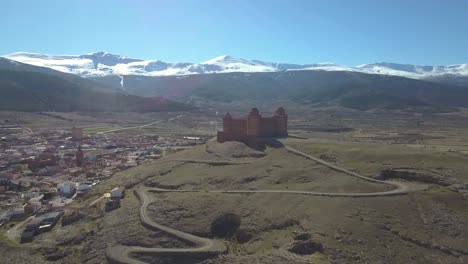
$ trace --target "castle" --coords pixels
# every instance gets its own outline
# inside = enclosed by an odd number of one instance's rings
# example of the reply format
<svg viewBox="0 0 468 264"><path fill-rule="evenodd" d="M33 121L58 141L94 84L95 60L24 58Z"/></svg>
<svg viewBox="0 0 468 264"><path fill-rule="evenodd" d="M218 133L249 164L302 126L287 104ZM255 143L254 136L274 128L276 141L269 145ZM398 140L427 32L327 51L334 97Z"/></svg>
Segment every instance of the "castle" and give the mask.
<svg viewBox="0 0 468 264"><path fill-rule="evenodd" d="M257 108L252 108L247 117L243 118L233 118L228 112L223 119L223 131L218 131L217 138L218 142L235 141L239 141L251 146L256 146L259 138L272 137L283 137L288 135L287 128L287 122L288 116L283 107L279 107L272 117L262 117Z"/></svg>

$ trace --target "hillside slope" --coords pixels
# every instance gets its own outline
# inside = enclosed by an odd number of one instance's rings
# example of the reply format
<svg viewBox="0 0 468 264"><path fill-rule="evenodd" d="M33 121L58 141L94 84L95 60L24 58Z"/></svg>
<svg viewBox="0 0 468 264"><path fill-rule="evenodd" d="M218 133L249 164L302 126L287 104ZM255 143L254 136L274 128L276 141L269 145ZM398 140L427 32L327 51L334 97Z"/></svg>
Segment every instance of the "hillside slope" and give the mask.
<svg viewBox="0 0 468 264"><path fill-rule="evenodd" d="M387 191L386 186L347 175L316 162L290 152L282 147L267 148L262 156L235 157L227 153L240 151L248 154L251 150L241 143L222 144L215 142L210 142L167 156L160 160L118 173L111 179L102 182L73 206L81 205L90 215L103 208L103 203L94 208L87 205L115 186L127 186L127 191L120 208L38 236L32 243L32 251L50 258L59 255L61 263L106 263L106 249L118 246L156 247L182 249L194 246L159 231L150 231L141 224L138 213L140 203L133 191L145 186L177 190L191 190L195 192L149 192L148 197L152 202L147 207L145 215L156 223L200 237L225 239L229 252L221 256L201 259L185 258L183 254L167 258L156 255L134 254L132 258L148 263L188 263L211 264L240 263L364 263L363 259L370 263L462 263L466 262L467 220L465 200L449 188L435 184L425 191L386 197L364 197L358 198L317 196L292 193L252 193L248 194L213 192L219 190L248 190L309 191L347 193ZM334 141L286 139L281 142L318 157L325 153L333 156L341 167L370 176L377 175L390 165L397 168L408 167L428 169L438 168L440 172L457 171L456 177L466 183L464 157L449 153L444 159L432 148L423 149L374 143L366 144ZM217 218L230 212L240 217L240 222L229 235L220 235L211 228ZM311 245L321 245L304 251L293 250L292 244ZM79 251L73 250L77 246L81 247Z"/></svg>
<svg viewBox="0 0 468 264"><path fill-rule="evenodd" d="M236 100L254 100L285 99L303 103L315 103L334 102L347 107L364 110L380 108L389 109L410 109L420 111L451 111L455 107L461 107L468 106L468 90L461 87L394 76L337 71L288 71L284 72L260 73L234 73L181 76L150 77L140 76L123 76L126 91L133 94L145 96L162 96L175 99L187 98L193 96L201 97L210 100L230 102ZM121 78L117 76L110 76L93 79L103 84L116 87L120 85Z"/></svg>
<svg viewBox="0 0 468 264"><path fill-rule="evenodd" d="M191 109L192 107L162 98L146 98L138 96L125 94L120 91L108 91L110 88L90 80L81 78L77 76L60 72L45 68L22 64L4 59L0 59L0 110L33 111L135 111L139 112L150 111L163 111Z"/></svg>

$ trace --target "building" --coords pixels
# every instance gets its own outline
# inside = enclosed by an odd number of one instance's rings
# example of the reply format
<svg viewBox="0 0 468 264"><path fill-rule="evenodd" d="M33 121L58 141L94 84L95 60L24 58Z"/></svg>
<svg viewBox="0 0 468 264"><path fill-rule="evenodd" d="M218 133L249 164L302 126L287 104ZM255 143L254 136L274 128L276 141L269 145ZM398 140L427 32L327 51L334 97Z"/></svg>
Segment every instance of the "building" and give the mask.
<svg viewBox="0 0 468 264"><path fill-rule="evenodd" d="M39 233L50 231L57 223L64 213L63 211L55 211L57 212L53 212L47 213L41 216L42 220L41 224L38 229Z"/></svg>
<svg viewBox="0 0 468 264"><path fill-rule="evenodd" d="M62 218L61 224L64 226L71 224L72 224L79 221L85 217L85 215L80 212L76 210L72 211L69 211L65 212Z"/></svg>
<svg viewBox="0 0 468 264"><path fill-rule="evenodd" d="M110 197L113 198L117 198L119 199L124 197L125 189L124 187L115 187L115 188L111 190Z"/></svg>
<svg viewBox="0 0 468 264"><path fill-rule="evenodd" d="M9 216L10 220L15 221L23 220L26 219L27 216L25 212L23 207L17 207L19 208L15 208L10 211Z"/></svg>
<svg viewBox="0 0 468 264"><path fill-rule="evenodd" d="M26 224L24 231L32 231L34 236L35 235L36 235L40 226L44 219L41 217L34 217L30 222Z"/></svg>
<svg viewBox="0 0 468 264"><path fill-rule="evenodd" d="M27 215L31 215L34 214L40 210L42 205L40 201L36 200L31 200L23 206L24 213Z"/></svg>
<svg viewBox="0 0 468 264"><path fill-rule="evenodd" d="M76 188L76 184L72 182L68 181L64 181L66 182L59 183L57 186L58 193L66 197L71 197L75 194Z"/></svg>
<svg viewBox="0 0 468 264"><path fill-rule="evenodd" d="M84 183L80 183L77 188L77 191L82 192L86 192L92 189L92 185L91 185Z"/></svg>
<svg viewBox="0 0 468 264"><path fill-rule="evenodd" d="M77 141L81 141L83 138L83 132L82 128L73 127L72 130L72 140Z"/></svg>
<svg viewBox="0 0 468 264"><path fill-rule="evenodd" d="M235 141L239 141L251 146L255 146L259 138L274 137L283 137L288 135L287 128L287 124L288 116L283 107L277 109L272 117L265 117L261 116L257 108L252 108L247 117L241 118L233 118L228 112L223 119L223 131L218 131L217 138L218 142Z"/></svg>
<svg viewBox="0 0 468 264"><path fill-rule="evenodd" d="M33 170L34 171L38 169L58 165L59 161L59 156L55 155L52 153L46 152L44 152L39 155L33 159L30 159L27 161L29 169Z"/></svg>
<svg viewBox="0 0 468 264"><path fill-rule="evenodd" d="M57 223L61 217L65 213L62 211L55 211L57 212L52 212L41 215L34 218L28 223L27 223L25 228L21 234L21 243L31 242L34 236L44 232L50 231Z"/></svg>
<svg viewBox="0 0 468 264"><path fill-rule="evenodd" d="M9 178L5 177L0 177L0 186L7 186L9 184L10 180Z"/></svg>
<svg viewBox="0 0 468 264"><path fill-rule="evenodd" d="M34 230L26 230L26 229L22 231L20 238L20 243L25 243L32 242L36 231Z"/></svg>

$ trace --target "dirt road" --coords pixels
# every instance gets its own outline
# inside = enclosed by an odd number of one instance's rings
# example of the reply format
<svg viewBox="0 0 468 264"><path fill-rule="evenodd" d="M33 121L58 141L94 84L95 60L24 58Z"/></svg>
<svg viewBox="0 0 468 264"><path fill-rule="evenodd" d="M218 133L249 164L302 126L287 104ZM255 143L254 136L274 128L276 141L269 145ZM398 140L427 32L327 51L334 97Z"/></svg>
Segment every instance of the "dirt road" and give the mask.
<svg viewBox="0 0 468 264"><path fill-rule="evenodd" d="M144 125L129 127L118 128L110 130L99 132L96 134L104 134L109 133L126 130L135 129L139 129L151 126L164 121L165 120L158 120ZM173 118L168 119L167 121L172 121L179 118L184 116L185 115L180 115Z"/></svg>
<svg viewBox="0 0 468 264"><path fill-rule="evenodd" d="M217 254L226 252L226 247L223 241L200 237L167 227L154 222L147 214L147 206L151 203L151 199L148 197L147 192L148 188L144 187L139 187L135 189L135 194L139 197L141 204L139 212L140 220L144 226L150 229L155 229L163 231L167 233L191 244L196 245L192 248L148 248L133 246L121 246L121 245L108 248L106 254L109 262L114 263L143 264L143 262L130 257L131 254L139 253L152 254L169 254L173 253L180 254Z"/></svg>
<svg viewBox="0 0 468 264"><path fill-rule="evenodd" d="M348 170L329 163L323 160L288 146L284 146L288 151L319 163L332 169L370 182L394 186L394 189L388 191L364 193L340 193L320 192L296 190L173 190L157 188L138 187L135 191L141 202L139 215L143 225L148 228L161 230L182 240L195 245L193 248L149 248L130 246L116 246L108 248L106 253L110 262L117 263L146 264L129 256L132 254L138 253L153 254L184 254L197 253L218 254L226 251L226 246L222 241L199 237L161 225L153 221L147 214L147 206L151 201L146 192L184 192L217 193L235 194L242 193L281 193L301 195L308 195L334 197L370 197L400 195L423 190L427 188L427 185L416 183L408 183L376 180Z"/></svg>

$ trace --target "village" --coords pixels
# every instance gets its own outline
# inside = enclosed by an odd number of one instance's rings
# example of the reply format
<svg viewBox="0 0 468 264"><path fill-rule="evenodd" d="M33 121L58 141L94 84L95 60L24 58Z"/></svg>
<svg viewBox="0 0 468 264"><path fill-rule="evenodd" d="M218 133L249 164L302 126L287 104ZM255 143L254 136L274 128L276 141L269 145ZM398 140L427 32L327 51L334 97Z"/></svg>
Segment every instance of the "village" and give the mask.
<svg viewBox="0 0 468 264"><path fill-rule="evenodd" d="M34 235L50 230L64 214L66 205L71 203L76 198L84 195L103 180L111 177L116 173L162 157L168 152L173 152L201 143L205 140L199 137L161 137L157 135L120 135L112 133L99 133L87 134L83 132L83 128L74 127L68 130L58 130L34 132L27 128L11 124L3 124L0 128L0 226L7 225L11 222L19 222L28 219L27 224L21 234L20 242L30 242ZM109 211L120 207L119 199L123 196L124 188L116 185L113 190L109 190L105 210ZM62 222L66 221L64 216Z"/></svg>

